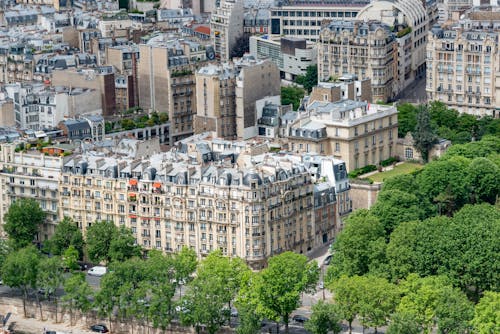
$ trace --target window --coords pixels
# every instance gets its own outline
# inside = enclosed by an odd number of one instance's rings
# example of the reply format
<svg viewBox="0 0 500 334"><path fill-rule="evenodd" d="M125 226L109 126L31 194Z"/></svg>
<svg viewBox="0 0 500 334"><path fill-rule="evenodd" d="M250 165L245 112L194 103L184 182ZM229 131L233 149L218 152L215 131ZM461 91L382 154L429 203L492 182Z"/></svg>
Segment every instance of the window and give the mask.
<svg viewBox="0 0 500 334"><path fill-rule="evenodd" d="M335 143L335 150L336 152L340 152L340 143Z"/></svg>
<svg viewBox="0 0 500 334"><path fill-rule="evenodd" d="M413 159L413 149L411 148L405 148L405 158L408 159Z"/></svg>

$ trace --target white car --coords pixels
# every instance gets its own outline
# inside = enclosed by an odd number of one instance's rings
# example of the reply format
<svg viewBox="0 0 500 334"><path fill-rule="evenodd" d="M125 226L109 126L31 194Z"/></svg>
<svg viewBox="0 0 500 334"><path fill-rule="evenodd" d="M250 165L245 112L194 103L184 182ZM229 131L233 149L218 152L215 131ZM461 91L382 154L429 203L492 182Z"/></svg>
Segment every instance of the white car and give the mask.
<svg viewBox="0 0 500 334"><path fill-rule="evenodd" d="M107 272L107 267L101 266L96 266L88 270L87 274L92 276L96 276L100 277L105 275Z"/></svg>

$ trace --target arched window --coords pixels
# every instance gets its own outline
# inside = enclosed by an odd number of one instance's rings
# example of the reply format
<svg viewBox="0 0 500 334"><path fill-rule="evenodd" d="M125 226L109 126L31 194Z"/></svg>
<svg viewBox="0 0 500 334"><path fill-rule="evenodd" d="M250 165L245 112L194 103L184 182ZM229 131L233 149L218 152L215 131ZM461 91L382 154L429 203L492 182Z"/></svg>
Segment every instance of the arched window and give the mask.
<svg viewBox="0 0 500 334"><path fill-rule="evenodd" d="M413 159L413 149L411 148L405 148L405 158L408 159Z"/></svg>

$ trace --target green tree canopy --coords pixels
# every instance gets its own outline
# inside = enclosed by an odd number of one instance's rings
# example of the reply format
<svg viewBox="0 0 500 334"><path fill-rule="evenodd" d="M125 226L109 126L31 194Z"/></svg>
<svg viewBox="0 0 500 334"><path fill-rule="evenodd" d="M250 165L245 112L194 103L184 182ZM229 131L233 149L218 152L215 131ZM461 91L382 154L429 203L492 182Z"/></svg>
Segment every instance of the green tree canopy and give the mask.
<svg viewBox="0 0 500 334"><path fill-rule="evenodd" d="M236 296L242 283L242 278L249 269L241 259L237 258L230 258L223 256L219 250L210 253L199 265L196 272L196 276L188 285L188 289L185 295L181 300L180 307L185 307L186 310L180 314L181 323L193 326L196 330L198 334L201 329L201 325L205 325L208 333L213 334L217 332L220 328L230 318L229 307L231 302Z"/></svg>
<svg viewBox="0 0 500 334"><path fill-rule="evenodd" d="M264 317L277 321L283 320L288 332L289 315L300 305L300 297L303 292L309 291L315 287L319 277L319 271L317 263L315 261L308 263L307 257L303 255L290 252L285 252L269 259L268 267L262 270L254 281L255 296L257 300L257 312Z"/></svg>
<svg viewBox="0 0 500 334"><path fill-rule="evenodd" d="M449 272L449 260L455 253L449 238L450 233L451 219L446 217L432 217L420 223L416 222L406 222L397 227L391 235L386 254L388 262L388 266L395 280L401 279L410 273L417 273L422 276L436 275Z"/></svg>
<svg viewBox="0 0 500 334"><path fill-rule="evenodd" d="M398 137L404 138L408 132L414 133L417 122L417 108L409 103L405 103L397 106L398 112Z"/></svg>
<svg viewBox="0 0 500 334"><path fill-rule="evenodd" d="M292 104L293 106L293 110L297 110L299 108L301 99L304 97L305 93L303 89L296 86L289 86L287 87L281 87L281 104L284 105L288 105Z"/></svg>
<svg viewBox="0 0 500 334"><path fill-rule="evenodd" d="M116 234L117 229L113 222L109 221L97 221L90 226L87 230L86 235L86 241L88 254L90 261L98 263L104 261L108 262L111 260L110 255L110 246L113 239Z"/></svg>
<svg viewBox="0 0 500 334"><path fill-rule="evenodd" d="M29 288L35 288L37 285L38 269L40 258L39 251L32 245L10 253L7 257L2 268L2 277L4 284L10 287L22 289L23 295L23 304L24 316L27 317L26 302Z"/></svg>
<svg viewBox="0 0 500 334"><path fill-rule="evenodd" d="M132 233L131 230L121 225L120 228L116 229L113 237L109 245L109 259L112 261L123 261L130 258L141 255L141 248L135 244L135 238Z"/></svg>
<svg viewBox="0 0 500 334"><path fill-rule="evenodd" d="M450 248L446 251L448 254L450 271L448 274L462 290L472 294L472 299L477 301L480 293L487 290L496 291L500 290L500 278L498 274L500 271L500 248L498 240L500 240L500 211L497 207L486 204L478 205L467 205L457 212L453 218L449 234L449 240Z"/></svg>
<svg viewBox="0 0 500 334"><path fill-rule="evenodd" d="M30 245L34 241L35 236L38 232L40 227L45 221L45 212L40 208L39 203L32 199L20 199L11 204L7 212L4 217L5 223L3 229L8 234L12 248L19 249Z"/></svg>
<svg viewBox="0 0 500 334"><path fill-rule="evenodd" d="M343 275L349 276L366 274L370 271L371 263L374 258L380 254L380 244L385 244L385 234L384 227L378 218L369 211L362 209L354 212L346 220L344 228L338 236L332 247L334 251L331 264L328 269L327 274L327 280L331 280L335 277L339 277Z"/></svg>
<svg viewBox="0 0 500 334"><path fill-rule="evenodd" d="M396 190L385 190L380 193L375 204L371 209L372 214L378 217L388 236L400 223L404 222L418 220L425 218L426 212L422 205L422 201L416 196L407 192L394 189Z"/></svg>
<svg viewBox="0 0 500 334"><path fill-rule="evenodd" d="M55 255L62 255L72 245L78 252L78 257L79 259L83 258L84 241L82 234L80 230L72 219L67 217L63 217L65 218L57 224L54 235L44 244L45 248L51 253Z"/></svg>
<svg viewBox="0 0 500 334"><path fill-rule="evenodd" d="M305 75L300 75L296 77L295 81L298 85L302 85L307 92L309 93L312 91L313 87L317 86L318 82L318 72L317 65L311 65L307 67Z"/></svg>
<svg viewBox="0 0 500 334"><path fill-rule="evenodd" d="M414 132L412 133L415 147L421 154L424 161L427 162L429 159L429 152L432 147L436 141L437 138L434 131L432 127L429 113L428 109L426 105L420 105L418 110L415 128Z"/></svg>
<svg viewBox="0 0 500 334"><path fill-rule="evenodd" d="M475 307L474 313L474 317L472 320L472 324L475 330L474 333L483 334L487 334L500 333L500 293L498 292L486 291L483 296L479 302Z"/></svg>
<svg viewBox="0 0 500 334"><path fill-rule="evenodd" d="M69 278L65 280L63 285L65 294L62 296L62 300L66 306L70 311L70 324L73 325L74 315L74 311L79 311L85 313L89 311L92 305L91 299L92 301L93 292L90 286L86 280L84 273L73 273Z"/></svg>
<svg viewBox="0 0 500 334"><path fill-rule="evenodd" d="M327 303L323 301L320 301L312 306L312 312L310 320L304 324L304 328L309 332L313 334L328 334L330 331L334 334L340 334L342 327L340 326L341 318L338 311L336 306L333 304Z"/></svg>
<svg viewBox="0 0 500 334"><path fill-rule="evenodd" d="M500 194L500 167L490 160L489 159L480 157L481 158L475 158L470 164L467 169L467 179L465 183L469 185L473 199L473 202L486 202L491 204L495 204L499 194Z"/></svg>
<svg viewBox="0 0 500 334"><path fill-rule="evenodd" d="M473 311L472 304L469 303L465 295L457 289L453 288L445 277L435 276L430 276L421 278L411 273L407 278L400 286L403 296L397 310L398 313L403 314L414 319L425 332L428 333L437 327L442 333L463 333L468 331L468 322L472 319Z"/></svg>
<svg viewBox="0 0 500 334"><path fill-rule="evenodd" d="M470 160L460 157L453 157L448 159L434 161L426 165L424 169L417 176L417 181L423 194L426 194L429 200L437 204L440 213L446 213L450 215L469 201L470 188L467 182L467 170Z"/></svg>

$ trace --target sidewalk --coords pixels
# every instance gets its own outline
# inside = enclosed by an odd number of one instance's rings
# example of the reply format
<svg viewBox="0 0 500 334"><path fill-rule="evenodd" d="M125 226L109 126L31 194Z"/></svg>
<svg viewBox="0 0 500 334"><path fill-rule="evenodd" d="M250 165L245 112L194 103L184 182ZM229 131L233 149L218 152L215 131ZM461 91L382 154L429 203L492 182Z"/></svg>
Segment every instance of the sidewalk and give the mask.
<svg viewBox="0 0 500 334"><path fill-rule="evenodd" d="M82 325L70 326L64 323L60 323L56 324L49 320L47 321L42 321L32 318L25 318L19 315L13 314L10 319L7 325L11 333L42 334L44 330L51 331L55 331L68 334L91 334L92 332Z"/></svg>

